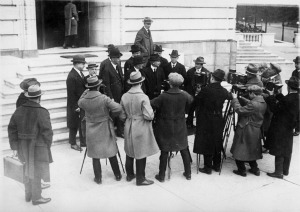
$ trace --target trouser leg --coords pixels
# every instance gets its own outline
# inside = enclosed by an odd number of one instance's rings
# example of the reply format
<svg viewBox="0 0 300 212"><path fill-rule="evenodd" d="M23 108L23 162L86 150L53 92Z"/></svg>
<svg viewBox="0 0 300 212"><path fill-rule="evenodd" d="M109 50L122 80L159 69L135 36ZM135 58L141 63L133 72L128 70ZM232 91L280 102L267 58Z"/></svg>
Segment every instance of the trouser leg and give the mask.
<svg viewBox="0 0 300 212"><path fill-rule="evenodd" d="M168 153L169 152L161 151L160 160L159 169L159 173L160 177L164 178L165 176L165 172L167 167Z"/></svg>
<svg viewBox="0 0 300 212"><path fill-rule="evenodd" d="M288 175L289 174L289 170L291 158L291 155L287 157L284 157L283 166L283 173L284 175Z"/></svg>
<svg viewBox="0 0 300 212"><path fill-rule="evenodd" d="M195 110L195 103L193 102L190 106L188 113L188 116L186 122L188 125L192 125L193 123L194 114Z"/></svg>
<svg viewBox="0 0 300 212"><path fill-rule="evenodd" d="M245 162L244 161L236 160L235 161L239 171L244 172L246 171Z"/></svg>
<svg viewBox="0 0 300 212"><path fill-rule="evenodd" d="M33 178L31 182L32 184L32 201L35 201L41 198L41 192L42 194L41 185L41 177L39 175L35 174L34 179Z"/></svg>
<svg viewBox="0 0 300 212"><path fill-rule="evenodd" d="M185 149L180 151L184 166L185 173L186 175L190 175L191 173L190 157L189 154L188 149Z"/></svg>
<svg viewBox="0 0 300 212"><path fill-rule="evenodd" d="M204 154L204 167L210 169L212 169L212 161L213 155L209 154Z"/></svg>
<svg viewBox="0 0 300 212"><path fill-rule="evenodd" d="M284 157L282 156L275 156L275 173L278 174L282 175L283 173L283 169Z"/></svg>
<svg viewBox="0 0 300 212"><path fill-rule="evenodd" d="M102 174L101 167L100 159L94 158L93 159L93 166L94 174L96 179L100 179L102 178Z"/></svg>
<svg viewBox="0 0 300 212"><path fill-rule="evenodd" d="M213 167L216 168L220 168L221 160L221 151L215 151L215 155L214 153L213 157L212 161L213 159Z"/></svg>
<svg viewBox="0 0 300 212"><path fill-rule="evenodd" d="M134 163L134 158L132 158L127 155L126 156L125 167L127 175L129 176L133 176L134 174L134 167L133 169Z"/></svg>
<svg viewBox="0 0 300 212"><path fill-rule="evenodd" d="M32 180L27 178L27 180L26 178L24 183L25 191L25 197L28 197L26 196L30 197L31 200L32 192Z"/></svg>
<svg viewBox="0 0 300 212"><path fill-rule="evenodd" d="M248 162L252 170L255 171L259 170L258 165L255 159L254 161L250 161Z"/></svg>
<svg viewBox="0 0 300 212"><path fill-rule="evenodd" d="M76 145L76 137L78 129L76 128L69 128L69 143L72 145Z"/></svg>
<svg viewBox="0 0 300 212"><path fill-rule="evenodd" d="M146 158L142 158L144 159L136 159L136 179L139 183L140 182L145 180L145 170L146 162Z"/></svg>
<svg viewBox="0 0 300 212"><path fill-rule="evenodd" d="M110 157L109 159L114 175L117 176L121 175L121 173L119 168L118 159L117 161L117 156L112 156L114 157Z"/></svg>

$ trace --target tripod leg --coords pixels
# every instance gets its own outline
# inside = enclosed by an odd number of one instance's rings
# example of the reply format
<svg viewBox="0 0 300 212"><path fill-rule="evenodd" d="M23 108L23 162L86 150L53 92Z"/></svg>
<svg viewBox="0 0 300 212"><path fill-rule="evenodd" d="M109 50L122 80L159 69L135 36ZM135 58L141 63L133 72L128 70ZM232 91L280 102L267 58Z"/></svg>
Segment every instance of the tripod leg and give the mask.
<svg viewBox="0 0 300 212"><path fill-rule="evenodd" d="M83 160L80 172L81 175L82 171L85 160L87 153L87 148L86 148Z"/></svg>

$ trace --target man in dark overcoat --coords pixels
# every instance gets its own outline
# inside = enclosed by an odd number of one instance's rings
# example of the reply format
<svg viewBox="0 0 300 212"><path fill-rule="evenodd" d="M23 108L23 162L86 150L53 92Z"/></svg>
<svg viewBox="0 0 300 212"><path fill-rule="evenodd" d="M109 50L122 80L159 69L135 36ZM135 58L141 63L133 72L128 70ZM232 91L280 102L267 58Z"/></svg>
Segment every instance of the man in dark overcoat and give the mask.
<svg viewBox="0 0 300 212"><path fill-rule="evenodd" d="M10 146L12 150L17 151L20 160L25 163L25 179L24 183L25 187L25 200L28 202L32 200L33 205L43 204L49 202L51 198L43 198L41 195L42 191L41 184L42 179L48 183L50 180L50 176L49 165L52 161L51 147L53 135L50 119L50 115L47 109L43 108L40 104L41 96L43 93L38 85L31 85L25 95L29 100L16 109L10 120L8 127L8 133Z"/></svg>
<svg viewBox="0 0 300 212"><path fill-rule="evenodd" d="M204 84L197 82L195 81L197 81L196 77L200 77L201 75L206 76L208 83L209 81L209 80L211 72L209 72L204 66L203 68L203 64L205 64L204 59L203 57L199 57L194 60L195 64L195 67L192 68L187 71L187 75L185 83L185 89L188 93L194 97L195 97L195 93L197 86L201 86L201 87L206 86L205 82ZM188 112L188 116L186 121L187 125L188 128L192 128L196 126L193 125L193 121L195 109L196 107L195 102L193 102L190 107Z"/></svg>
<svg viewBox="0 0 300 212"><path fill-rule="evenodd" d="M274 92L270 92L271 95L266 99L271 111L273 112L273 115L270 126L267 136L266 140L266 144L269 149L269 153L275 156L275 172L271 173L267 173L270 177L274 177L282 179L284 174L286 177L289 173L289 168L292 154L293 144L293 130L297 123L297 117L299 117L299 79L293 75L289 80L285 80L288 86L288 95L284 96L281 94L274 96Z"/></svg>
<svg viewBox="0 0 300 212"><path fill-rule="evenodd" d="M125 62L124 67L124 93L128 91L131 87L127 82L130 77L130 73L134 71L142 69L144 65L143 56L141 56L141 51L139 46L137 45L132 45L131 48L130 52L132 52L132 56Z"/></svg>
<svg viewBox="0 0 300 212"><path fill-rule="evenodd" d="M299 80L300 78L300 56L297 56L293 61L295 64L295 69L292 73L292 76L294 76L298 78ZM297 117L297 124L295 128L294 133L293 135L296 136L300 135L299 134L300 128L299 130L300 126L300 121L299 123L300 117Z"/></svg>
<svg viewBox="0 0 300 212"><path fill-rule="evenodd" d="M77 9L75 4L71 3L74 1L69 1L67 5L64 8L65 27L65 41L63 45L63 48L67 48L70 46L73 48L77 47L77 32L78 24L77 26L79 19Z"/></svg>
<svg viewBox="0 0 300 212"><path fill-rule="evenodd" d="M159 67L163 69L163 71L168 64L168 60L163 57L162 56L162 52L165 50L163 50L161 45L154 45L153 55L154 54L158 54L160 58L160 62L161 62ZM149 60L146 66L146 67L150 67L151 65L150 61Z"/></svg>
<svg viewBox="0 0 300 212"><path fill-rule="evenodd" d="M151 64L151 66L150 67L146 67L141 71L145 78L144 84L145 86L145 93L149 98L150 100L160 95L161 93L162 88L162 84L165 78L165 76L162 68L159 67L160 63L160 59L159 55L151 55L149 61Z"/></svg>
<svg viewBox="0 0 300 212"><path fill-rule="evenodd" d="M100 63L99 74L98 78L100 79L100 75L101 73L105 68L105 67L111 63L110 57L108 56L108 58L107 58ZM106 51L108 54L109 55L110 51L115 48L116 48L113 44L109 44Z"/></svg>
<svg viewBox="0 0 300 212"><path fill-rule="evenodd" d="M36 84L40 86L40 84L37 80L36 78L28 78L24 79L20 84L20 88L24 91L22 92L21 92L17 100L16 104L16 108L17 108L23 104L27 102L28 98L25 95L25 94L28 90L28 89L31 85L35 85Z"/></svg>
<svg viewBox="0 0 300 212"><path fill-rule="evenodd" d="M179 89L179 87L184 81L183 77L177 73L171 73L168 78L170 85L170 89L164 92L157 97L151 100L151 105L156 111L156 123L154 126L154 134L159 147L161 151L160 159L159 172L155 177L159 182L164 182L165 177L165 173L167 165L168 156L169 152L180 151L183 161L184 167L184 171L183 175L185 176L187 180L191 180L191 172L190 157L188 147L187 130L185 120L185 110L188 105L193 101L193 97L186 92Z"/></svg>
<svg viewBox="0 0 300 212"><path fill-rule="evenodd" d="M76 143L76 138L77 132L79 129L80 141L80 146L85 146L85 139L82 133L81 126L81 122L84 116L84 111L78 107L78 101L80 97L85 90L85 86L86 82L85 78L82 72L86 63L84 55L75 55L72 61L73 63L73 68L69 73L66 81L67 89L67 126L69 129L69 141L71 148L80 152L81 148Z"/></svg>
<svg viewBox="0 0 300 212"><path fill-rule="evenodd" d="M224 126L225 122L222 113L223 105L226 99L228 100L231 99L231 95L226 89L221 86L221 82L224 80L225 72L222 70L218 69L211 74L210 82L207 86L202 88L198 86L197 91L198 95L195 96L196 114L196 131L194 144L194 148L193 152L199 154L203 154L204 158L204 168L198 168L201 173L211 174L213 169L218 172L220 170L221 156L222 145L223 143L222 138Z"/></svg>
<svg viewBox="0 0 300 212"><path fill-rule="evenodd" d="M111 62L105 66L105 67L100 73L99 78L103 80L103 83L106 87L106 92L107 96L114 100L115 102L120 103L122 95L123 95L124 91L124 78L121 66L119 65L120 63L120 58L123 54L116 47L109 52L109 58ZM116 132L117 136L124 138L124 124L117 116L114 121L115 124L117 128Z"/></svg>

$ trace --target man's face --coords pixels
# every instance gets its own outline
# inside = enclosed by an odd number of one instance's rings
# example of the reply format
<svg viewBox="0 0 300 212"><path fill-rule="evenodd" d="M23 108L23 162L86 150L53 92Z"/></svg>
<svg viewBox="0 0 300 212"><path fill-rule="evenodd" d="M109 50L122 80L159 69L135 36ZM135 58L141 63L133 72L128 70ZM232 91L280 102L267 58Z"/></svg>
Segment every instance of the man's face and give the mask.
<svg viewBox="0 0 300 212"><path fill-rule="evenodd" d="M154 61L153 63L152 61L152 66L156 67L160 67L159 66L161 62L159 61Z"/></svg>
<svg viewBox="0 0 300 212"><path fill-rule="evenodd" d="M75 68L79 70L79 71L83 71L84 67L85 67L85 63L77 63L76 65L75 63Z"/></svg>
<svg viewBox="0 0 300 212"><path fill-rule="evenodd" d="M141 55L141 52L140 51L132 53L132 57L138 56Z"/></svg>
<svg viewBox="0 0 300 212"><path fill-rule="evenodd" d="M249 92L249 96L251 100L255 98L255 94L253 92Z"/></svg>
<svg viewBox="0 0 300 212"><path fill-rule="evenodd" d="M162 52L160 52L154 51L154 54L159 54L157 55L161 56Z"/></svg>
<svg viewBox="0 0 300 212"><path fill-rule="evenodd" d="M203 66L203 64L199 63L195 63L195 68L197 69L201 69Z"/></svg>
<svg viewBox="0 0 300 212"><path fill-rule="evenodd" d="M298 70L300 70L300 63L298 62L299 63L295 63L295 68Z"/></svg>
<svg viewBox="0 0 300 212"><path fill-rule="evenodd" d="M179 57L170 57L171 61L173 64L177 63Z"/></svg>
<svg viewBox="0 0 300 212"><path fill-rule="evenodd" d="M151 22L144 22L144 26L147 30L150 29L151 25Z"/></svg>
<svg viewBox="0 0 300 212"><path fill-rule="evenodd" d="M144 66L144 64L139 64L134 67L139 70L143 68Z"/></svg>
<svg viewBox="0 0 300 212"><path fill-rule="evenodd" d="M89 75L96 75L97 71L97 67L92 67L94 68L90 68L88 69Z"/></svg>
<svg viewBox="0 0 300 212"><path fill-rule="evenodd" d="M120 58L116 57L112 57L114 58L111 58L111 62L115 65L118 65L120 61Z"/></svg>

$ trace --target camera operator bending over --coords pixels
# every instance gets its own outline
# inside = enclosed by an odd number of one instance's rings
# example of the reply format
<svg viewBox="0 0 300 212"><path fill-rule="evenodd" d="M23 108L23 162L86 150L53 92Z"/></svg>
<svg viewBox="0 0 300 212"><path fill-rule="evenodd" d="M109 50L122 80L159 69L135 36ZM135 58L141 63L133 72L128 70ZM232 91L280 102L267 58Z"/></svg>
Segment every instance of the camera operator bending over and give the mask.
<svg viewBox="0 0 300 212"><path fill-rule="evenodd" d="M233 93L232 96L233 96L232 105L235 111L239 116L239 118L236 129L231 150L230 150L236 162L238 169L232 172L241 176L246 177L246 171L245 162L248 162L251 168L249 172L257 176L261 175L256 160L262 158L261 133L260 128L263 122L264 116L265 111L267 106L262 95L262 88L256 85L252 85L247 88L249 92L249 96L251 100L247 100L247 104L245 106L241 106L237 98L237 94Z"/></svg>
<svg viewBox="0 0 300 212"><path fill-rule="evenodd" d="M239 88L247 88L252 85L256 85L262 88L263 87L263 83L262 82L258 77L258 68L255 64L249 63L251 64L247 64L249 65L245 67L247 76L247 81L245 85L235 85Z"/></svg>
<svg viewBox="0 0 300 212"><path fill-rule="evenodd" d="M276 85L280 85L282 84L282 80L280 75L281 69L281 68L278 64L272 63L270 63L270 68L264 71L261 76L261 79L263 83L264 87L267 87L269 82L275 86ZM280 92L281 94L281 89L280 88L275 90L277 91L275 92ZM272 87L271 91L273 89Z"/></svg>
<svg viewBox="0 0 300 212"><path fill-rule="evenodd" d="M196 92L200 93L195 97L196 107L197 112L196 115L197 120L196 127L196 132L193 152L199 154L204 154L204 168L200 168L199 171L207 174L211 174L213 168L217 173L220 169L221 157L222 143L222 138L224 126L224 120L222 114L222 110L225 99L232 99L231 95L226 89L221 86L221 81L224 79L225 73L223 70L218 69L212 73L209 84L201 89L199 86L196 91Z"/></svg>

